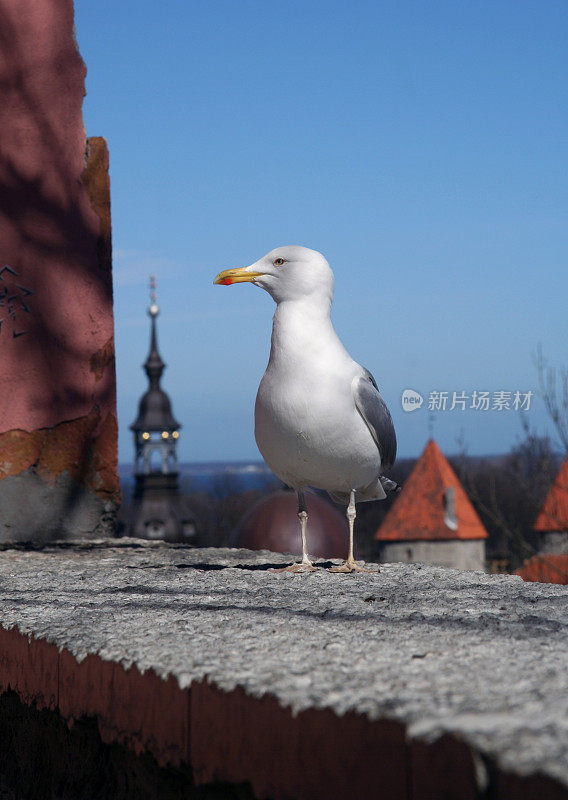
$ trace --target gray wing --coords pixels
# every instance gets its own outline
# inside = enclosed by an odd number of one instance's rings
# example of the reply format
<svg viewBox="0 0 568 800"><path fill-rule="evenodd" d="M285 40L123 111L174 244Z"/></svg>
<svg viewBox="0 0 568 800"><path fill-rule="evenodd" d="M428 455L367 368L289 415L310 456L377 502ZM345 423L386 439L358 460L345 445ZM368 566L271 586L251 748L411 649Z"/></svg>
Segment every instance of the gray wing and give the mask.
<svg viewBox="0 0 568 800"><path fill-rule="evenodd" d="M353 390L356 407L369 429L377 445L381 458L382 468L387 469L393 465L396 457L397 444L395 431L391 416L387 406L379 392L375 380L370 372L364 368L364 373L354 385Z"/></svg>

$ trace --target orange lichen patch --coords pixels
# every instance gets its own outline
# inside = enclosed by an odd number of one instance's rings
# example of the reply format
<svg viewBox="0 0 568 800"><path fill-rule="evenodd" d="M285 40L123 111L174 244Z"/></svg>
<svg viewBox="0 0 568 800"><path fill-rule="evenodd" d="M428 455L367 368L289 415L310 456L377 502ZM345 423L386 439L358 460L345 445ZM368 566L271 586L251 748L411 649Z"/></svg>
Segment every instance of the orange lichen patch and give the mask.
<svg viewBox="0 0 568 800"><path fill-rule="evenodd" d="M539 531L559 531L568 530L568 455L563 463L555 480L551 488L546 497L540 512L534 526L534 530Z"/></svg>
<svg viewBox="0 0 568 800"><path fill-rule="evenodd" d="M12 430L0 434L0 480L10 475L17 475L33 466L37 463L45 432L40 430L31 432L19 430Z"/></svg>
<svg viewBox="0 0 568 800"><path fill-rule="evenodd" d="M95 381L101 380L103 376L105 368L110 364L114 364L115 353L114 348L114 337L110 337L106 342L103 347L93 354L90 359L90 370L95 374Z"/></svg>
<svg viewBox="0 0 568 800"><path fill-rule="evenodd" d="M568 585L568 554L554 554L552 555L537 555L526 561L515 573L520 576L526 581L533 582L556 583L554 584Z"/></svg>
<svg viewBox="0 0 568 800"><path fill-rule="evenodd" d="M399 496L375 534L375 539L382 541L477 539L487 538L488 534L466 494L457 476L434 440L430 440L422 454L416 463ZM446 522L445 496L448 489L453 489L457 528L453 529Z"/></svg>
<svg viewBox="0 0 568 800"><path fill-rule="evenodd" d="M49 485L54 485L59 475L66 471L77 484L83 485L100 495L119 497L116 444L117 438L117 419L109 412L102 422L99 410L96 406L87 416L61 423L53 427L29 432L20 430L8 431L0 435L0 479L17 475L31 468Z"/></svg>
<svg viewBox="0 0 568 800"><path fill-rule="evenodd" d="M91 206L99 218L100 222L100 230L97 245L97 254L100 267L110 275L112 266L111 230L110 193L109 166L109 158L107 144L103 137L91 137L87 139L87 147L85 157L85 166L82 176L82 181L87 193Z"/></svg>
<svg viewBox="0 0 568 800"><path fill-rule="evenodd" d="M53 484L55 480L63 471L67 471L72 479L77 483L82 483L89 469L89 458L92 447L93 434L100 420L100 415L98 410L93 409L89 415L72 421L59 424L50 429L46 429L37 465L37 473L49 484Z"/></svg>
<svg viewBox="0 0 568 800"><path fill-rule="evenodd" d="M120 488L118 472L118 453L117 448L118 426L117 420L114 414L109 413L101 422L97 430L96 439L93 444L92 458L87 479L88 488L100 495L104 493L113 496L118 502L120 499Z"/></svg>

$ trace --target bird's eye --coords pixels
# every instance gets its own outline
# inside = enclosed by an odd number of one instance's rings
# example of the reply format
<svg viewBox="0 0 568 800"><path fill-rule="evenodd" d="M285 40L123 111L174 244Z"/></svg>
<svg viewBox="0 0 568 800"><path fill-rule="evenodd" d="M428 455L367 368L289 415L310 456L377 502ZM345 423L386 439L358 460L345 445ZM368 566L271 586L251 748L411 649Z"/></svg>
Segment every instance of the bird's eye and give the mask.
<svg viewBox="0 0 568 800"><path fill-rule="evenodd" d="M276 266L281 266L285 263L285 259L281 257L277 257L274 261L273 264Z"/></svg>

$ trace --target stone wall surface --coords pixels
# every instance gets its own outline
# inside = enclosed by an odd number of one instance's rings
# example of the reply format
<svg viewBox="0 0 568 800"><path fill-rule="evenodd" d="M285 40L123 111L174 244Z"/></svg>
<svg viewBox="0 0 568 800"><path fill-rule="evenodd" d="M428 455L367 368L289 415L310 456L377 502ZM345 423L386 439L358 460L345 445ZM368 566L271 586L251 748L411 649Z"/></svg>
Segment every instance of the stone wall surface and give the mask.
<svg viewBox="0 0 568 800"><path fill-rule="evenodd" d="M195 783L249 783L256 798L380 797L409 800L455 798L551 799L568 797L568 676L565 665L568 638L567 587L524 583L520 578L399 564L369 565L371 572L353 575L330 574L320 561L318 572L305 575L273 572L287 557L263 551L200 549L131 540L51 545L35 550L7 549L0 553L0 691L15 690L25 702L56 710L70 722L85 716L96 719L102 739L152 754L161 764L190 765Z"/></svg>
<svg viewBox="0 0 568 800"><path fill-rule="evenodd" d="M107 148L103 138L86 139L81 112L86 71L74 40L72 0L0 0L0 413L0 540L42 539L109 532L119 493L117 474L115 377L112 302L110 205Z"/></svg>

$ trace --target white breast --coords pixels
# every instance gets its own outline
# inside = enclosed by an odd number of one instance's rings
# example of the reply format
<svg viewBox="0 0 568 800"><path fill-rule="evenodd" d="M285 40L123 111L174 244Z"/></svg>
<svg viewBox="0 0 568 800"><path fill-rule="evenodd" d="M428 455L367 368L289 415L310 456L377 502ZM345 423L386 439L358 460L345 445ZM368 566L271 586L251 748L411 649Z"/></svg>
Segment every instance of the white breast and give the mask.
<svg viewBox="0 0 568 800"><path fill-rule="evenodd" d="M255 407L255 437L261 454L274 473L290 486L297 487L308 485L329 491L344 492L367 485L378 477L380 470L380 457L378 449L364 421L356 409L351 390L351 383L354 377L361 374L362 369L346 352L329 323L325 325L294 318L293 309L287 311L285 320L275 315L270 362L258 390ZM281 335L281 324L285 321L285 336Z"/></svg>

